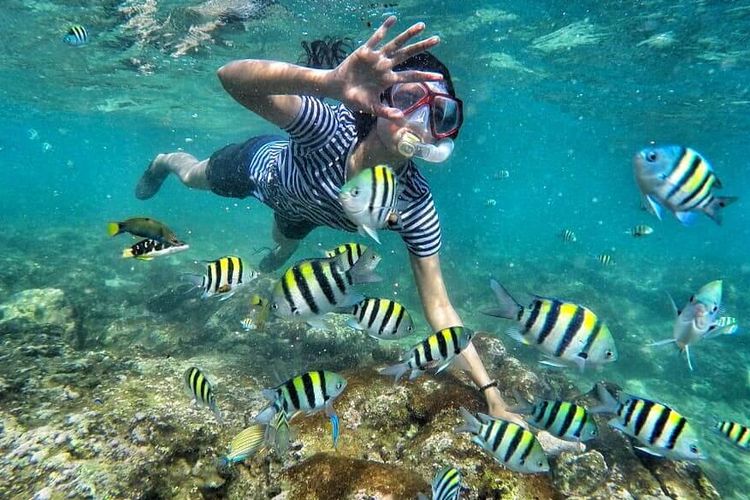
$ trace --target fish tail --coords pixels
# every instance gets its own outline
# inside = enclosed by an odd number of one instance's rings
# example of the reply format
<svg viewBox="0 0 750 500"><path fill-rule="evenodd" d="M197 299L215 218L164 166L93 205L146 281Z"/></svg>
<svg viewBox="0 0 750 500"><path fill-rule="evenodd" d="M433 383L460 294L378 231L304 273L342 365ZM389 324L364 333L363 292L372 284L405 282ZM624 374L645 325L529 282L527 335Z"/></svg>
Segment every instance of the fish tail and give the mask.
<svg viewBox="0 0 750 500"><path fill-rule="evenodd" d="M387 376L395 376L395 383L398 383L400 379L409 369L408 363L403 362L379 370L379 374Z"/></svg>
<svg viewBox="0 0 750 500"><path fill-rule="evenodd" d="M517 404L508 408L509 412L525 415L531 413L533 409L532 403L527 400L518 390L514 389L512 392L517 402Z"/></svg>
<svg viewBox="0 0 750 500"><path fill-rule="evenodd" d="M705 213L719 225L723 224L722 223L722 209L738 200L738 197L732 196L727 197L715 197L705 208Z"/></svg>
<svg viewBox="0 0 750 500"><path fill-rule="evenodd" d="M488 315L509 319L517 319L519 313L523 308L510 294L501 284L494 279L490 279L490 285L498 301L499 306L495 308L484 309L481 312Z"/></svg>
<svg viewBox="0 0 750 500"><path fill-rule="evenodd" d="M272 404L263 409L256 417L255 419L257 423L267 424L272 421L277 411L276 407Z"/></svg>
<svg viewBox="0 0 750 500"><path fill-rule="evenodd" d="M195 288L200 288L203 284L203 276L189 273L185 273L181 275L181 279L186 282L190 284Z"/></svg>
<svg viewBox="0 0 750 500"><path fill-rule="evenodd" d="M121 233L122 232L120 223L115 222L112 222L108 223L107 231L109 236L116 236L116 235Z"/></svg>
<svg viewBox="0 0 750 500"><path fill-rule="evenodd" d="M131 248L127 248L123 250L122 254L122 258L130 258L134 257L134 253L132 249Z"/></svg>
<svg viewBox="0 0 750 500"><path fill-rule="evenodd" d="M589 409L589 412L593 414L602 413L616 413L619 407L619 403L615 398L606 388L603 383L596 383L597 396L600 401L601 405Z"/></svg>
<svg viewBox="0 0 750 500"><path fill-rule="evenodd" d="M481 422L465 408L461 406L460 413L463 420L462 425L454 429L454 432L458 433L462 433L466 432L475 435L479 434L481 427Z"/></svg>

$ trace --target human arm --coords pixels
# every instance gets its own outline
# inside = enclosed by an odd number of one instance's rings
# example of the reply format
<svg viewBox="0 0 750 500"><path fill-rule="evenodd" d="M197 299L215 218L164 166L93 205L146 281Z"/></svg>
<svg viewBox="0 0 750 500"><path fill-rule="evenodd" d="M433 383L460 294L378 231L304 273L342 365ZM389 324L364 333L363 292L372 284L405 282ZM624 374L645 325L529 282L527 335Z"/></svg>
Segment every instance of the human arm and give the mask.
<svg viewBox="0 0 750 500"><path fill-rule="evenodd" d="M443 76L435 73L416 71L393 72L392 68L405 60L438 44L440 39L436 36L408 45L408 41L425 30L424 23L417 23L379 48L388 31L396 22L395 16L390 16L375 32L368 41L353 52L337 67L331 70L317 70L283 62L251 59L233 61L218 69L218 76L225 90L242 105L277 126L284 127L291 123L298 114L301 104L300 95L330 97L340 101L350 108L393 119L402 118L402 113L398 110L387 106L380 101L381 93L393 84L401 82L439 80Z"/></svg>
<svg viewBox="0 0 750 500"><path fill-rule="evenodd" d="M411 266L424 311L425 317L434 331L453 326L463 326L462 321L451 304L443 278L439 258L439 253L424 257L410 253ZM482 387L491 382L490 378L474 346L471 342L461 355L465 370L467 370L472 380L478 387ZM494 416L516 421L520 420L518 416L508 412L506 404L497 388L491 387L484 391L490 414Z"/></svg>

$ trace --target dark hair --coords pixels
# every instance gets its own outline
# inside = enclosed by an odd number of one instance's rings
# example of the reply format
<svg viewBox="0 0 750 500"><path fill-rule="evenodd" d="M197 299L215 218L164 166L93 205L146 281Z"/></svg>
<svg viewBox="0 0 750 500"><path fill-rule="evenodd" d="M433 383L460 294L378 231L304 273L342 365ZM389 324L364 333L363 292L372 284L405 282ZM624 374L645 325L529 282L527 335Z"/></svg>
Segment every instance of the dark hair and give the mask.
<svg viewBox="0 0 750 500"><path fill-rule="evenodd" d="M425 51L411 57L399 64L394 66L393 70L397 72L402 71L412 70L433 72L443 74L443 83L446 85L447 91L451 96L456 97L455 91L449 70L438 58L429 52ZM354 113L358 140L360 140L367 136L375 125L377 120L377 117L361 111ZM458 131L451 137L453 138L457 137ZM388 88L384 94L386 95L390 90Z"/></svg>
<svg viewBox="0 0 750 500"><path fill-rule="evenodd" d="M332 69L339 65L353 50L352 40L349 38L336 38L331 36L327 36L321 39L315 40L309 42L302 40L301 45L305 52L299 58L298 63L311 68L322 69Z"/></svg>

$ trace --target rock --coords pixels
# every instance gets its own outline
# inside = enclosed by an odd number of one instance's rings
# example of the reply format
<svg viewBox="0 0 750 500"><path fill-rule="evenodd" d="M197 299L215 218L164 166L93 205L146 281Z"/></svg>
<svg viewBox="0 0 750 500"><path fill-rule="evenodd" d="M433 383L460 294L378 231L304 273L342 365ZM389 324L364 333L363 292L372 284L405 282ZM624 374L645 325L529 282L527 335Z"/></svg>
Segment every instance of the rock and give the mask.
<svg viewBox="0 0 750 500"><path fill-rule="evenodd" d="M77 341L73 337L77 329L74 309L66 298L62 290L55 288L40 288L26 290L14 294L9 301L0 306L0 328L8 328L12 324L14 330L20 329L24 331L31 331L41 329L47 332L59 331L65 338L71 341Z"/></svg>
<svg viewBox="0 0 750 500"><path fill-rule="evenodd" d="M594 492L606 478L608 473L608 467L601 453L595 450L580 454L565 452L561 454L554 464L553 471L553 483L560 493L567 497L584 497Z"/></svg>

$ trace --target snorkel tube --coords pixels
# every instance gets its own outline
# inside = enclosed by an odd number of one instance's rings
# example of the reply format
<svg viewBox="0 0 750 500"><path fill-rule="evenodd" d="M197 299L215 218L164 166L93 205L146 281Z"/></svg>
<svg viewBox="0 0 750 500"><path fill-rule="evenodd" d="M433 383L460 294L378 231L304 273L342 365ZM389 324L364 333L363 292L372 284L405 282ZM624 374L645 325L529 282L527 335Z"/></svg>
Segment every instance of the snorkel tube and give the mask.
<svg viewBox="0 0 750 500"><path fill-rule="evenodd" d="M420 138L414 134L407 131L403 135L397 146L399 153L408 158L416 157L432 163L441 163L447 160L453 152L454 146L453 140L449 138L442 139L435 144L429 144L422 142Z"/></svg>

